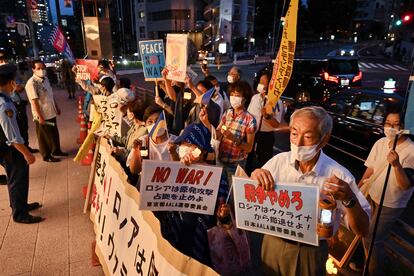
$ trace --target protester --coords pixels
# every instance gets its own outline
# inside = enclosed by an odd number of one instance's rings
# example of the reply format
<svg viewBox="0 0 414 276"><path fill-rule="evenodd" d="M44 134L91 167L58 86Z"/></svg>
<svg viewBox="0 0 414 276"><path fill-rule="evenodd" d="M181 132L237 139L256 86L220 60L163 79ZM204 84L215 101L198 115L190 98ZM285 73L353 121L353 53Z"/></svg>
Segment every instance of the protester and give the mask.
<svg viewBox="0 0 414 276"><path fill-rule="evenodd" d="M225 111L230 108L231 108L231 105L228 96L225 91L226 90L221 89L220 85L217 79L217 78L212 75L207 75L204 80L210 82L215 88L215 92L212 98L215 103L219 105L221 109L220 116L221 117L224 112Z"/></svg>
<svg viewBox="0 0 414 276"><path fill-rule="evenodd" d="M311 106L300 109L292 114L290 121L290 135L291 151L278 154L271 159L260 169L255 170L250 177L256 181L267 190L274 190L277 183L281 182L285 184L292 183L303 183L309 185L318 185L322 192L321 197L333 197L336 201L337 207L336 216L333 220L335 225L334 229L338 229L339 219L343 213L347 227L357 235L365 236L368 232L369 222L370 206L359 190L352 175L343 167L324 153L322 149L328 142L332 128L332 119L323 108ZM266 275L325 275L325 264L328 257L328 246L326 240L320 238L319 246L313 246L280 238L275 236L265 235L262 244L262 261Z"/></svg>
<svg viewBox="0 0 414 276"><path fill-rule="evenodd" d="M246 111L245 103L250 97L247 85L241 81L231 87L230 94L230 101L233 108L226 111L221 118L221 122L217 129L218 139L221 140L219 152L219 159L227 173L229 178L233 175L238 165L244 168L246 163L247 154L252 150L254 140L254 136L257 128L257 124L255 118L250 113Z"/></svg>
<svg viewBox="0 0 414 276"><path fill-rule="evenodd" d="M227 77L227 82L230 84L234 84L241 80L241 71L239 67L233 66L229 71ZM229 90L228 92L230 92Z"/></svg>
<svg viewBox="0 0 414 276"><path fill-rule="evenodd" d="M248 157L255 164L250 164L251 169L248 173L255 169L263 166L273 155L274 135L274 131L282 122L284 111L283 103L280 99L274 108L269 105L266 105L267 101L267 92L270 78L267 74L263 74L260 79L257 89L258 93L253 96L248 108L248 112L254 116L256 120L259 129L255 137L255 147Z"/></svg>
<svg viewBox="0 0 414 276"><path fill-rule="evenodd" d="M116 85L117 79L115 73L111 64L108 59L103 59L98 61L98 75L101 79L102 76L110 76ZM115 91L118 89L115 85Z"/></svg>
<svg viewBox="0 0 414 276"><path fill-rule="evenodd" d="M68 153L62 151L60 147L59 131L58 130L56 116L61 114L61 111L54 98L52 88L46 75L45 66L43 62L39 60L34 60L32 66L33 76L26 82L26 91L31 104L32 113L35 121L36 131L39 144L39 149L44 161L49 162L58 162L61 160L55 156L68 156Z"/></svg>
<svg viewBox="0 0 414 276"><path fill-rule="evenodd" d="M71 66L68 60L67 59L63 59L61 69L61 79L64 85L64 86L68 93L68 99L75 99L76 86L75 80L75 76L72 70L71 71Z"/></svg>
<svg viewBox="0 0 414 276"><path fill-rule="evenodd" d="M28 204L29 180L29 165L35 163L35 158L24 144L24 141L20 133L16 118L17 111L9 95L15 90L16 86L15 78L17 68L11 64L0 65L0 150L0 163L5 168L8 179L8 187L10 203L12 210L12 214L14 222L29 224L34 223L38 223L42 221L42 217L36 216L32 216L29 212L41 207L41 203L35 202Z"/></svg>
<svg viewBox="0 0 414 276"><path fill-rule="evenodd" d="M199 116L199 115L201 108L201 100L199 100L203 95L205 93L209 90L213 88L213 86L210 82L204 81L199 81L195 86L192 81L188 76L187 78L187 85L198 99L197 100L193 102L193 105L188 115L187 119L185 123L185 127L193 123L200 123Z"/></svg>
<svg viewBox="0 0 414 276"><path fill-rule="evenodd" d="M385 275L386 255L384 251L384 242L388 238L392 226L402 213L406 207L413 193L414 177L413 179L414 165L414 144L407 135L397 135L398 131L404 129L400 108L391 107L387 112L384 122L384 133L386 137L379 139L373 146L365 163L367 168L359 184L360 189L365 190L373 211L373 217L368 236L364 237L363 242L365 253L367 256L372 239L375 220L379 219L373 250L369 266L369 271L370 275ZM387 172L388 165L392 165L389 177L381 214L378 216L379 205L383 190ZM397 142L395 150L392 147L396 138Z"/></svg>

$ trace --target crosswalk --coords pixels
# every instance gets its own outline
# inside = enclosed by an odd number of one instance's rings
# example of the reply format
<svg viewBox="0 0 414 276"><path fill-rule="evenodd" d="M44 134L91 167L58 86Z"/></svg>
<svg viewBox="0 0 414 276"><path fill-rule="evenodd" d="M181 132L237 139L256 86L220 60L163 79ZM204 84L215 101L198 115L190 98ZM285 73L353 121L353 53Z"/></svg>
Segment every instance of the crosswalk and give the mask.
<svg viewBox="0 0 414 276"><path fill-rule="evenodd" d="M373 63L369 62L359 62L359 65L362 70L364 69L379 70L387 70L404 71L408 71L408 69L398 65L392 64Z"/></svg>

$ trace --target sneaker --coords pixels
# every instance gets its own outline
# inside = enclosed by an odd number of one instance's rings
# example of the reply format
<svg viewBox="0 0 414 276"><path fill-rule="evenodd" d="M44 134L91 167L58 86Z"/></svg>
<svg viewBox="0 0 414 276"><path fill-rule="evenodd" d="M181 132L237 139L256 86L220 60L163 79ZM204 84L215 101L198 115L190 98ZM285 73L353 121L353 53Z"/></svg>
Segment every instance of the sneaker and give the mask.
<svg viewBox="0 0 414 276"><path fill-rule="evenodd" d="M13 219L16 223L31 224L42 222L43 218L39 216L33 216L27 213L28 214L21 215L17 217L14 217Z"/></svg>

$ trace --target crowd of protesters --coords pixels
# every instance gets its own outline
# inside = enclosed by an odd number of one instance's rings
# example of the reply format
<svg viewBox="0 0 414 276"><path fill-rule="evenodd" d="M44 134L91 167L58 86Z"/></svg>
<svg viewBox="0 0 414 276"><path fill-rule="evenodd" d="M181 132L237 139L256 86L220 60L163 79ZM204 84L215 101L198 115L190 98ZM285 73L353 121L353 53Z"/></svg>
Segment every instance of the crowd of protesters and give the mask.
<svg viewBox="0 0 414 276"><path fill-rule="evenodd" d="M168 79L168 69L162 71L163 78L157 85L154 101L148 103L132 90L130 79L118 78L112 64L106 60L101 60L98 65L98 76L96 80L88 81L74 79L85 93L84 112L86 118L90 116L89 107L93 100L93 95L103 95L115 99L124 115L120 136L106 136L111 143L113 156L118 160L127 173L129 182L140 190L140 177L144 160L177 161L186 165L197 164L215 165L223 167L216 204L215 216L177 211L159 211L154 213L160 222L162 234L172 245L183 253L215 269L223 275L236 275L248 270L251 259L247 231L236 230L231 195L232 178L238 167L245 169L250 177L267 190L273 190L279 181L321 186L321 197L328 196L334 199L338 207L335 229L338 228L340 218L353 233L364 237L364 247L370 246L373 224L371 218L376 216L387 163L392 165L391 184L386 196L384 219L380 225L380 237L375 244L371 273L378 273L383 252L382 244L389 231L390 225L401 213L413 193L414 143L405 135L397 135L403 124L399 111L392 110L386 114L384 124L386 137L377 142L365 164L367 169L358 187L357 182L350 172L323 152L324 146L328 143L333 125L331 116L321 107L312 106L296 110L290 118L285 118L285 108L281 100L274 106L266 105L270 76L264 72L254 92L238 67L232 67L228 73L226 84L221 83L203 67L204 78L196 83L188 76L183 83ZM327 240L321 237L320 246L312 246L265 234L262 245L262 259L265 275L323 275L328 254ZM56 117L60 112L47 81L42 61L35 61L32 68L33 76L26 84L26 90L32 107L40 149L45 162L57 162L55 156L66 156L60 149ZM273 156L274 132L278 128L289 128L291 151ZM216 226L222 227L225 234L220 245L211 243L208 237L208 230ZM7 132L9 119L3 116L1 123L4 138L1 146L8 147L16 143ZM8 85L10 73L5 78L0 71L1 94L14 93ZM69 99L76 94L70 79L76 75L76 67L66 77ZM3 166L11 166L4 161L7 156L2 151L1 160ZM42 221L25 216L29 223ZM391 149L396 136L398 140L396 150ZM25 202L25 210L39 206L30 206ZM364 195L359 188L364 186L367 191ZM24 139L17 139L23 145ZM159 123L161 118L165 123Z"/></svg>

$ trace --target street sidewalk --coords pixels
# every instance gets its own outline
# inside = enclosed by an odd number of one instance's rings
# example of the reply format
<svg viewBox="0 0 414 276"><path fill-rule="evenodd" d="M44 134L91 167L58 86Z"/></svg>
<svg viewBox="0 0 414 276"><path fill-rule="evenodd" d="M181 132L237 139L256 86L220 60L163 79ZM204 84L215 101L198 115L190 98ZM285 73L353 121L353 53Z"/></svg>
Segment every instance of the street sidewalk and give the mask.
<svg viewBox="0 0 414 276"><path fill-rule="evenodd" d="M79 135L79 124L75 120L77 113L77 100L68 100L66 91L55 89L54 94L56 99L62 110L62 115L57 117L60 134L60 139L63 151L69 152L70 156L57 163L45 163L39 154L35 154L37 162L30 166L30 181L29 202L37 201L44 205L38 210L30 212L34 215L40 215L46 219L39 224L27 225L13 222L9 205L7 186L0 186L0 274L5 276L14 275L103 275L101 267L91 267L91 243L94 239L93 225L89 219L89 214L82 213L84 200L81 188L87 183L90 167L80 166L72 161L78 147L75 140ZM33 122L29 122L30 142L31 147L38 148L37 140L35 135ZM0 173L5 172L1 166ZM31 110L28 106L28 115Z"/></svg>

